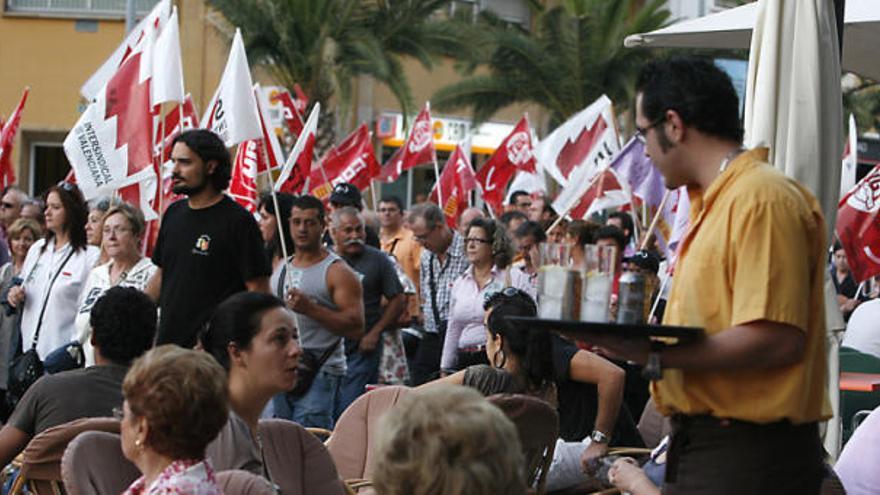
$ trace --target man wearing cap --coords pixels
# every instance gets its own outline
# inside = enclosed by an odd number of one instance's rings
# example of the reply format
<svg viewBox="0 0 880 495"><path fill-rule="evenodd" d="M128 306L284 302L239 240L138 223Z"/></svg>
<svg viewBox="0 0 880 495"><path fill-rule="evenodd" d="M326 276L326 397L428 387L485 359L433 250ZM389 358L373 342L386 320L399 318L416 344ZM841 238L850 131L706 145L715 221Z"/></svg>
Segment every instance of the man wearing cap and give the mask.
<svg viewBox="0 0 880 495"><path fill-rule="evenodd" d="M810 191L767 164L768 149L743 150L738 97L728 76L707 59L675 58L647 63L636 84L636 135L645 142L646 153L664 176L669 189L687 186L691 203L689 232L681 243L663 324L703 328L706 337L690 343L666 348L652 354L647 342L604 336L593 341L624 358L662 368L662 380L652 382L651 391L659 410L673 420L663 492L670 494L818 494L825 470L818 423L831 417L826 374L824 294L825 226L820 206Z"/></svg>
<svg viewBox="0 0 880 495"><path fill-rule="evenodd" d="M331 214L336 209L348 206L353 207L362 212L364 208L362 195L357 187L352 184L343 182L334 186L329 199L329 213ZM369 226L365 226L366 234L366 244L372 247L380 248L380 241L377 232ZM328 231L323 238L326 245L333 246L333 240Z"/></svg>

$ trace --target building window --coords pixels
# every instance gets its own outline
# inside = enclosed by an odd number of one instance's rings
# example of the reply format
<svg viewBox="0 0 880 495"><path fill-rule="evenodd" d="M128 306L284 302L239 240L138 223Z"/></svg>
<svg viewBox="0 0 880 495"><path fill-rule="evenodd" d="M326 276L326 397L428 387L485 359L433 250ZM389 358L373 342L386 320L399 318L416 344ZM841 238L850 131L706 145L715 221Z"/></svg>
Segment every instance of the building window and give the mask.
<svg viewBox="0 0 880 495"><path fill-rule="evenodd" d="M43 194L47 189L65 178L71 169L70 164L64 152L62 143L40 142L32 142L31 146L30 181L30 194L35 196Z"/></svg>
<svg viewBox="0 0 880 495"><path fill-rule="evenodd" d="M126 0L6 0L6 12L17 13L28 13L78 16L123 17L126 12ZM158 0L134 0L136 15L141 16L148 13L155 5Z"/></svg>

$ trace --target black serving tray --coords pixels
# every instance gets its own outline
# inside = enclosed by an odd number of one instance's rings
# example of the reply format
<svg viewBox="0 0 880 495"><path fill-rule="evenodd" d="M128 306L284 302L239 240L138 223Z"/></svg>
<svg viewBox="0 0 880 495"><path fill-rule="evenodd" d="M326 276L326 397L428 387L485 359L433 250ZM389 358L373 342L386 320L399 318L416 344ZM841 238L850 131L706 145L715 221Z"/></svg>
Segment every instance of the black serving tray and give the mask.
<svg viewBox="0 0 880 495"><path fill-rule="evenodd" d="M674 339L677 344L689 343L703 338L705 334L703 328L656 325L642 325L628 324L583 322L570 320L559 320L530 317L507 316L505 318L515 324L528 326L529 328L555 331L574 338L589 341L591 336L618 336L628 339L648 339L655 338Z"/></svg>

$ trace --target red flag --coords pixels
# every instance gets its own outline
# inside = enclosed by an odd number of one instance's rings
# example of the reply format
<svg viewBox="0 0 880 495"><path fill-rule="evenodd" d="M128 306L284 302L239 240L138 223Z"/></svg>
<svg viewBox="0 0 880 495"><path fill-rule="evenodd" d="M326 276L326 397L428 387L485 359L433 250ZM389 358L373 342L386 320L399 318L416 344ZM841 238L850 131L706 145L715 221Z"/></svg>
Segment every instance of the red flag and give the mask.
<svg viewBox="0 0 880 495"><path fill-rule="evenodd" d="M848 262L854 279L859 283L880 273L880 219L878 219L878 210L880 210L880 165L878 165L844 196L839 203L836 232L846 253Z"/></svg>
<svg viewBox="0 0 880 495"><path fill-rule="evenodd" d="M292 136L299 136L302 131L304 124L304 119L298 105L293 99L290 93L286 89L274 95L273 99L282 105L283 115L283 119L289 131Z"/></svg>
<svg viewBox="0 0 880 495"><path fill-rule="evenodd" d="M183 104L177 104L165 115L163 132L164 136L160 137L158 131L155 142L156 150L158 156L161 147L163 155L160 162L164 163L170 161L172 144L173 140L183 131L199 127L199 118L190 94L187 94ZM164 147L160 146L162 137L164 140Z"/></svg>
<svg viewBox="0 0 880 495"><path fill-rule="evenodd" d="M456 227L457 221L463 211L470 206L470 191L476 187L477 181L467 155L462 151L461 146L457 146L445 165L438 181L432 189L429 200L438 204L438 185L442 190L442 196L445 203L441 206L446 216L447 224L452 228Z"/></svg>
<svg viewBox="0 0 880 495"><path fill-rule="evenodd" d="M429 107L427 103L425 108L420 112L414 122L409 136L402 149L400 170L402 171L411 169L421 164L436 161L436 152L434 147L432 122Z"/></svg>
<svg viewBox="0 0 880 495"><path fill-rule="evenodd" d="M311 170L319 116L321 107L320 102L316 102L310 114L306 123L284 165L275 184L275 192L285 192L293 194L299 194L309 176Z"/></svg>
<svg viewBox="0 0 880 495"><path fill-rule="evenodd" d="M594 212L629 204L630 197L621 184L615 173L610 169L603 169L590 182L578 201L568 212L572 219L585 219Z"/></svg>
<svg viewBox="0 0 880 495"><path fill-rule="evenodd" d="M536 172L535 159L527 117L523 117L482 167L476 177L482 188L484 200L498 216L502 213L506 187L510 182L517 171L521 170L532 173Z"/></svg>
<svg viewBox="0 0 880 495"><path fill-rule="evenodd" d="M241 143L238 147L229 188L229 194L234 200L251 213L255 213L258 196L256 180L258 172L258 165L261 160L261 144L259 140L251 140Z"/></svg>
<svg viewBox="0 0 880 495"><path fill-rule="evenodd" d="M29 88L26 87L18 104L6 123L0 126L0 158L0 179L4 188L15 183L16 180L14 167L11 162L11 158L14 140L20 126L21 114L29 93Z"/></svg>
<svg viewBox="0 0 880 495"><path fill-rule="evenodd" d="M296 97L294 101L295 107L296 109L301 115L305 113L305 111L308 106L309 100L307 96L301 88L299 84L295 82L294 87L294 92Z"/></svg>
<svg viewBox="0 0 880 495"><path fill-rule="evenodd" d="M401 158L403 147L397 148L387 162L381 166L380 174L377 178L377 180L387 183L393 183L398 179L402 172L402 163Z"/></svg>
<svg viewBox="0 0 880 495"><path fill-rule="evenodd" d="M366 124L362 124L338 146L327 153L323 158L320 166L312 169L310 177L310 193L322 200L328 198L334 186L339 183L346 182L351 183L360 190L365 190L369 186L372 179L379 175L380 166L375 157L369 130Z"/></svg>
<svg viewBox="0 0 880 495"><path fill-rule="evenodd" d="M254 93L262 135L262 139L260 145L259 161L257 165L257 174L261 173L281 167L283 160L282 150L276 134L266 124L265 109L268 108L268 103L258 83L254 87Z"/></svg>

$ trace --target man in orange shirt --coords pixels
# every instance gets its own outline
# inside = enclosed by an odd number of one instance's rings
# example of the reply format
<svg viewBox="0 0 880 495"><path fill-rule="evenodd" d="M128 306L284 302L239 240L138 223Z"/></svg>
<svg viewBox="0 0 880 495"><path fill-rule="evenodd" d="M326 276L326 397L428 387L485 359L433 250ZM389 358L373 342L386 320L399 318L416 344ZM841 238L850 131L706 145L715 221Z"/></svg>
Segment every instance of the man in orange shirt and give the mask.
<svg viewBox="0 0 880 495"><path fill-rule="evenodd" d="M652 383L652 393L660 411L672 417L673 431L669 449L664 493L677 494L818 494L824 467L817 423L831 417L826 388L825 337L823 291L825 231L821 209L811 193L767 164L767 149L743 150L737 96L728 76L709 61L686 57L648 63L637 82L636 116L637 136L645 142L646 152L664 176L669 189L687 185L691 202L689 233L683 238L663 324L705 328L706 337L692 344L667 348L649 357L663 368L663 379ZM621 356L644 365L649 359L648 344L629 344L617 339L597 339L597 343Z"/></svg>
<svg viewBox="0 0 880 495"><path fill-rule="evenodd" d="M412 233L404 224L404 210L402 201L397 196L387 196L380 199L378 213L381 226L380 233L381 250L395 258L407 276L414 284L415 294L409 295L407 309L402 316L406 321L399 322L404 327L419 323L421 319L420 312L419 288L420 278L420 259L422 248L415 240Z"/></svg>

